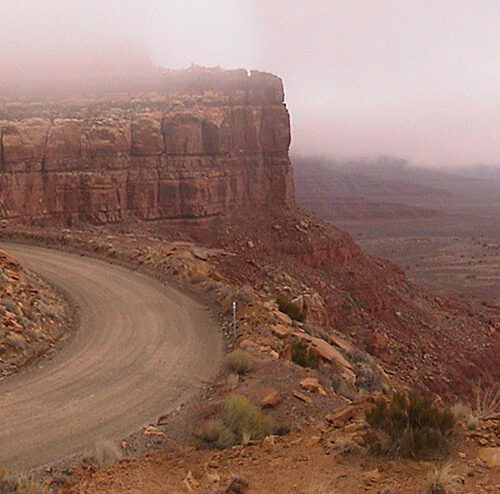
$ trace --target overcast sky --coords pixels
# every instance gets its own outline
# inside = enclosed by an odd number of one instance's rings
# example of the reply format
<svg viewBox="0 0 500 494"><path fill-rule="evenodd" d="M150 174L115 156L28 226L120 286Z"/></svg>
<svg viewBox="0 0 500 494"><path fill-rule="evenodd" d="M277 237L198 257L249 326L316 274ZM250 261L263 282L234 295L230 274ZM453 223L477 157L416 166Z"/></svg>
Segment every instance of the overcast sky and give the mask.
<svg viewBox="0 0 500 494"><path fill-rule="evenodd" d="M135 53L130 59L137 63L138 55L148 51L154 63L173 68L182 68L194 63L201 65L268 70L283 77L293 128L293 150L300 153L329 154L341 157L387 154L429 164L445 165L485 163L500 164L500 1L495 0L95 0L0 0L0 78L7 72L25 74L55 73L59 70L74 70L81 63L91 70L83 54L90 53L97 66L125 62L128 52Z"/></svg>

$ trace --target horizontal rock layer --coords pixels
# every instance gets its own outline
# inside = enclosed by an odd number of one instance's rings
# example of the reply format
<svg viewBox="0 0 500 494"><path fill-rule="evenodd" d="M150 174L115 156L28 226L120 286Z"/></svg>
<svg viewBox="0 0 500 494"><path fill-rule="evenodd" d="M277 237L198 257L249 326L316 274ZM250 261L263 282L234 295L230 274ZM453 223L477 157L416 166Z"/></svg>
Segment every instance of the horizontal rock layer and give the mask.
<svg viewBox="0 0 500 494"><path fill-rule="evenodd" d="M293 204L293 181L288 152L290 141L289 115L284 104L281 80L275 76L258 72L207 70L164 72L156 93L119 94L37 102L11 102L0 105L0 217L36 219L47 217L62 219L69 224L76 220L99 222L115 222L133 216L146 220L200 218L223 214L240 207L286 206Z"/></svg>

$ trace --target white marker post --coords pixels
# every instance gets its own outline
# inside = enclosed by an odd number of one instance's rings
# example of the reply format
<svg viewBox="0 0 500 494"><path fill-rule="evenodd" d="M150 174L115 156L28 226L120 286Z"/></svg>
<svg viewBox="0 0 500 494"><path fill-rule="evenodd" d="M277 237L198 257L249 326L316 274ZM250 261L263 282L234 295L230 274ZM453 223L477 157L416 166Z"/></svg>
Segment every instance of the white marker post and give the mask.
<svg viewBox="0 0 500 494"><path fill-rule="evenodd" d="M236 319L236 302L232 302L233 320L233 341L237 340L236 339L237 332Z"/></svg>

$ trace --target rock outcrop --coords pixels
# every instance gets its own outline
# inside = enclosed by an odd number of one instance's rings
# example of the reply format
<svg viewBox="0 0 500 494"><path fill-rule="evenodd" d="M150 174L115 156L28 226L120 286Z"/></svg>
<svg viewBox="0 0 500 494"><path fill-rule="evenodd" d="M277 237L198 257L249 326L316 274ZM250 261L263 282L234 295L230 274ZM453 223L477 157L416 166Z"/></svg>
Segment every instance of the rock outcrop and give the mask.
<svg viewBox="0 0 500 494"><path fill-rule="evenodd" d="M70 309L62 298L56 294L50 286L31 272L24 270L17 261L7 253L0 250L0 376L6 376L31 363L35 359L47 353L47 357L55 352L54 347L57 341L68 335L67 331L70 326Z"/></svg>
<svg viewBox="0 0 500 494"><path fill-rule="evenodd" d="M47 218L70 224L80 220L100 223L117 222L133 216L145 220L206 218L226 213L237 208L281 207L293 204L293 179L288 153L290 138L289 116L285 106L282 81L277 77L268 73L194 68L184 71L163 71L155 83L155 90L132 95L124 93L37 102L11 102L0 104L0 217L36 220Z"/></svg>

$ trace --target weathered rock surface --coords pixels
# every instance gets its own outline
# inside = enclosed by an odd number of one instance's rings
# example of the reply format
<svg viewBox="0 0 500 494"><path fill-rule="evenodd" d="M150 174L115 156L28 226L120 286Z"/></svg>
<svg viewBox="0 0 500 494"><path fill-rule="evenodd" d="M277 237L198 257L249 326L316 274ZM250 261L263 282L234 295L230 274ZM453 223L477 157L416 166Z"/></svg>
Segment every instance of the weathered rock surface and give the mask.
<svg viewBox="0 0 500 494"><path fill-rule="evenodd" d="M293 204L293 178L288 153L290 138L289 116L283 101L282 80L270 74L257 72L192 69L166 72L158 79L158 91L134 95L114 95L37 103L11 102L0 105L0 217L29 219L52 218L69 224L79 220L101 223L116 222L132 216L147 220L204 218L226 213L237 207L281 206Z"/></svg>

